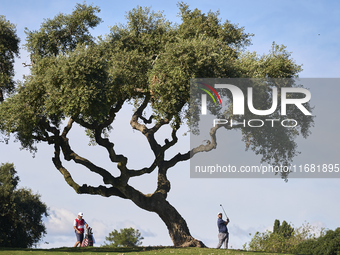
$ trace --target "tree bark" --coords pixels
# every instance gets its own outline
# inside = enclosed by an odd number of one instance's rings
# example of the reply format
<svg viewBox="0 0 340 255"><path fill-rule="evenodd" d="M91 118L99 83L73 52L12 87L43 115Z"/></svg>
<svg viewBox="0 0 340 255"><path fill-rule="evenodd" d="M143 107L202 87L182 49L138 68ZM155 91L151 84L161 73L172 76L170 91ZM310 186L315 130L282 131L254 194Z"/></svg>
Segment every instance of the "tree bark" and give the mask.
<svg viewBox="0 0 340 255"><path fill-rule="evenodd" d="M163 195L155 193L148 198L150 199L145 199L137 201L133 197L132 199L137 205L143 209L154 212L160 217L167 227L171 239L175 247L206 247L203 242L196 239L191 236L189 229L185 220L173 206L165 199Z"/></svg>
<svg viewBox="0 0 340 255"><path fill-rule="evenodd" d="M172 205L168 201L164 200L163 204L158 209L157 213L166 225L168 229L171 238L173 242L174 246L187 247L205 247L202 241L197 240L191 236L190 232L185 220L182 217Z"/></svg>

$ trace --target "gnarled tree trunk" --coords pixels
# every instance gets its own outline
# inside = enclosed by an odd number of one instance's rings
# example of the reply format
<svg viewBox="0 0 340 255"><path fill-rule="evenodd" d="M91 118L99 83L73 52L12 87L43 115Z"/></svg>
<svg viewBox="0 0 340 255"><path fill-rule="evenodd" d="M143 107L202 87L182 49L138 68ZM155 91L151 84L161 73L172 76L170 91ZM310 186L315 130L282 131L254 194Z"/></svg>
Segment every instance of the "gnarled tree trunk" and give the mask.
<svg viewBox="0 0 340 255"><path fill-rule="evenodd" d="M182 217L177 211L168 201L164 200L161 205L156 212L167 226L170 236L173 242L174 246L189 247L205 247L202 241L200 241L192 237L188 228L186 222Z"/></svg>
<svg viewBox="0 0 340 255"><path fill-rule="evenodd" d="M131 200L135 202L137 206L148 211L155 212L160 217L167 227L169 234L174 246L179 247L206 247L203 242L196 239L191 236L189 229L185 220L175 208L167 201L163 195L158 193L154 193L154 194L147 198L143 196L138 196L138 198L134 196Z"/></svg>

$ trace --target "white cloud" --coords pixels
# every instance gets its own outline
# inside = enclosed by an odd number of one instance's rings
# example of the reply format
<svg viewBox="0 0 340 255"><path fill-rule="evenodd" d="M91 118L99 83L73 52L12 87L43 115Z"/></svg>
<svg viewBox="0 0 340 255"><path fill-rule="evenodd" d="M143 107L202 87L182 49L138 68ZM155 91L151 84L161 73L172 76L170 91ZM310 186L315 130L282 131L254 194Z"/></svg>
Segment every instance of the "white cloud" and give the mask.
<svg viewBox="0 0 340 255"><path fill-rule="evenodd" d="M48 233L55 235L61 235L71 233L73 233L73 222L75 218L75 214L63 208L59 208L51 207L50 211L50 215L45 223L46 228Z"/></svg>
<svg viewBox="0 0 340 255"><path fill-rule="evenodd" d="M76 240L74 233L73 226L73 221L75 217L74 213L71 212L64 208L51 207L49 212L50 216L46 218L45 223L47 234L43 239L43 242L40 243L39 247L44 248L67 247L71 247L75 244Z"/></svg>

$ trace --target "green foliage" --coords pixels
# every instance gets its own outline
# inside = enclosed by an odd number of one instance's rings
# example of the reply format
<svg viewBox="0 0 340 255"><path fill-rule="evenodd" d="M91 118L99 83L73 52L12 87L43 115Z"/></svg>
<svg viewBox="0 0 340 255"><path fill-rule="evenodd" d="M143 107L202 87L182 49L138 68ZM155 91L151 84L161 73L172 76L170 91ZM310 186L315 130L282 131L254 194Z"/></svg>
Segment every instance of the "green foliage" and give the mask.
<svg viewBox="0 0 340 255"><path fill-rule="evenodd" d="M31 190L25 188L17 189L19 178L16 174L13 164L0 164L0 247L18 247L25 248L34 246L46 233L45 227L42 221L42 216L48 216L47 207L44 203L40 201L40 195L33 194Z"/></svg>
<svg viewBox="0 0 340 255"><path fill-rule="evenodd" d="M308 254L315 255L319 254L330 255L336 255L340 253L340 228L335 229L337 230L329 230L323 235L316 239L313 239L307 240L301 243L295 248L294 252L300 254Z"/></svg>
<svg viewBox="0 0 340 255"><path fill-rule="evenodd" d="M278 233L279 231L280 226L280 222L277 218L274 222L273 231L273 233Z"/></svg>
<svg viewBox="0 0 340 255"><path fill-rule="evenodd" d="M191 121L188 105L190 100L190 79L200 77L210 78L253 77L259 78L272 77L296 77L302 68L294 62L284 46L274 44L268 55L259 56L255 53L244 52L244 48L249 45L252 34L245 33L243 28L226 21L222 23L218 16L219 12L204 14L199 9L190 10L188 5L180 2L179 7L182 24L172 25L160 12L156 13L147 8L138 7L127 13L127 23L113 26L109 35L104 39L95 40L90 33L90 29L98 25L102 20L96 15L100 8L84 4L78 4L71 15L60 14L43 22L40 29L36 31L26 30L27 38L26 48L31 54L32 66L30 75L17 87L17 93L0 106L0 128L5 134L14 133L24 148L35 151L35 142L50 140L49 133L54 133L65 118L71 118L86 128L93 145L93 124L100 125L106 123L110 118L112 110L130 100L138 107L144 100L148 101L153 113L153 120L160 122L167 120L176 130L184 123L190 124L194 130L195 123ZM299 131L306 137L312 123L311 119L301 120L297 118L299 125L296 129L285 129L280 126L269 128L262 132L252 129L243 129L243 140L248 148L263 156L263 161L288 162L297 154L294 140ZM270 86L259 89L261 94L256 96L262 107L266 110L271 101L268 91ZM110 125L105 124L103 130L110 130Z"/></svg>
<svg viewBox="0 0 340 255"><path fill-rule="evenodd" d="M46 19L38 31L31 31L26 28L27 39L26 48L31 54L31 61L35 63L42 58L52 56L57 56L61 54L66 54L75 49L80 44L84 44L88 45L93 44L94 39L90 33L88 28L93 28L98 25L101 21L101 19L95 15L100 11L97 7L88 6L85 4L77 4L75 9L70 15L60 14L52 19Z"/></svg>
<svg viewBox="0 0 340 255"><path fill-rule="evenodd" d="M303 224L300 228L294 228L284 220L281 226L279 220L275 220L273 230L273 232L268 230L262 233L256 232L252 239L249 243L244 245L243 248L249 251L277 252L282 253L295 253L298 251L304 251L309 244L314 244L317 236L320 236L319 239L323 237L324 233L324 229L318 229L314 227L307 223ZM317 254L324 254L322 253L314 253Z"/></svg>
<svg viewBox="0 0 340 255"><path fill-rule="evenodd" d="M241 49L251 44L250 38L254 34L248 34L244 32L244 27L238 27L238 25L230 23L228 19L222 25L219 16L219 12L214 13L209 11L207 15L202 13L199 9L190 10L188 5L182 2L177 5L180 10L180 15L182 22L179 26L179 30L182 35L184 39L199 37L219 39L224 44L236 49Z"/></svg>
<svg viewBox="0 0 340 255"><path fill-rule="evenodd" d="M269 77L276 78L288 78L297 77L298 73L302 71L302 66L296 64L294 60L293 61L291 57L291 53L286 51L286 46L282 45L277 45L274 41L271 46L273 47L269 50L269 54L264 54L260 56L254 52L242 52L242 53L238 62L238 67L243 71L241 71L244 77L261 78Z"/></svg>
<svg viewBox="0 0 340 255"><path fill-rule="evenodd" d="M228 20L222 23L217 14L210 12L206 15L199 10L190 10L188 5L180 2L179 7L182 21L181 25L173 25L160 13L156 13L147 8L137 7L126 15L127 23L113 26L107 38L95 40L90 33L90 29L98 25L102 20L96 15L101 9L85 4L78 4L71 15L59 14L55 18L45 20L37 32L26 29L27 39L26 48L30 52L32 64L31 73L18 88L16 95L0 108L0 128L8 133L16 133L16 138L21 141L24 148L35 149L34 142L44 140L47 128L46 121L50 121L58 126L64 118L70 117L91 123L95 122L105 122L111 109L122 102L133 100L137 106L146 97L150 97L151 104L155 120L167 119L179 125L188 121L189 117L187 110L190 98L190 79L198 77L294 77L301 69L291 58L290 54L285 51L285 47L273 44L273 48L269 55L258 56L254 53L246 53L242 50L250 43L251 34L245 33L243 27L231 24Z"/></svg>
<svg viewBox="0 0 340 255"><path fill-rule="evenodd" d="M110 233L108 237L105 237L105 240L109 242L107 243L105 242L104 248L105 246L116 247L133 247L138 246L142 244L142 240L144 239L138 229L136 230L131 227L129 228L120 229L120 231L115 230Z"/></svg>
<svg viewBox="0 0 340 255"><path fill-rule="evenodd" d="M279 220L275 220L273 229L273 233L277 233L279 235L283 236L285 238L290 238L292 235L294 231L294 228L289 224L285 221L283 221L281 227Z"/></svg>
<svg viewBox="0 0 340 255"><path fill-rule="evenodd" d="M20 39L17 37L15 25L6 20L4 16L0 15L0 102L4 100L4 92L9 92L13 91L15 83L12 79L14 75L14 57L19 55L19 45Z"/></svg>

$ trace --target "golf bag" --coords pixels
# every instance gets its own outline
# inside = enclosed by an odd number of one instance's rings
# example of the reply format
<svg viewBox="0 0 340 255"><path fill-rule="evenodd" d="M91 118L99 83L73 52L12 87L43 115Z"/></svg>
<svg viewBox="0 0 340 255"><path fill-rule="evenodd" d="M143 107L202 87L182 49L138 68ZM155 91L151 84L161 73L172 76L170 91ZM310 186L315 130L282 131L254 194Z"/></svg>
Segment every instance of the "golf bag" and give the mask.
<svg viewBox="0 0 340 255"><path fill-rule="evenodd" d="M85 236L81 245L81 247L92 246L93 246L94 240L93 235L92 228L89 227L85 229Z"/></svg>

